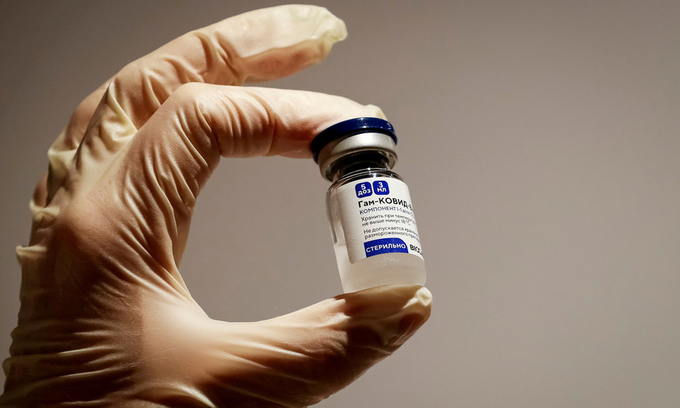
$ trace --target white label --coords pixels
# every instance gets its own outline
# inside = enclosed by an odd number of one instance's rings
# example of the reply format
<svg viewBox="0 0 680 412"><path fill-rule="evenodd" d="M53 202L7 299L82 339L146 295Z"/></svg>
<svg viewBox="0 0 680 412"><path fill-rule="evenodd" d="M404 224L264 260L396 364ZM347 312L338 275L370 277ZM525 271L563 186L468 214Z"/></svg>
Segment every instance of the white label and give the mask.
<svg viewBox="0 0 680 412"><path fill-rule="evenodd" d="M354 263L364 258L387 253L406 253L415 255L423 259L421 247L409 192L407 185L400 180L388 177L375 177L350 182L338 188L336 194L336 199L347 245L349 261Z"/></svg>

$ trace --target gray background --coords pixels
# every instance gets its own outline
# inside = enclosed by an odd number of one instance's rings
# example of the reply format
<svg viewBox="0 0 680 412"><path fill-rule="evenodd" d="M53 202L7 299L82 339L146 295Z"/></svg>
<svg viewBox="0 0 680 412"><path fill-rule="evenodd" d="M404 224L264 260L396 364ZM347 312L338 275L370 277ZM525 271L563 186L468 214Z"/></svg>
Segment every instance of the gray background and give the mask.
<svg viewBox="0 0 680 412"><path fill-rule="evenodd" d="M400 138L398 170L411 186L429 273L428 286L435 296L432 319L403 348L321 406L680 406L680 109L680 1L604 1L317 1L346 21L350 33L322 65L266 86L321 91L380 105L395 124ZM2 200L0 218L0 353L6 357L16 319L20 274L13 247L27 242L30 223L27 201L46 164L46 150L83 97L127 63L183 33L240 12L281 3L276 1L4 1L0 2L0 168ZM289 312L341 292L324 211L325 184L311 160L272 159L224 160L200 197L181 270L196 299L213 318L238 321L258 320Z"/></svg>

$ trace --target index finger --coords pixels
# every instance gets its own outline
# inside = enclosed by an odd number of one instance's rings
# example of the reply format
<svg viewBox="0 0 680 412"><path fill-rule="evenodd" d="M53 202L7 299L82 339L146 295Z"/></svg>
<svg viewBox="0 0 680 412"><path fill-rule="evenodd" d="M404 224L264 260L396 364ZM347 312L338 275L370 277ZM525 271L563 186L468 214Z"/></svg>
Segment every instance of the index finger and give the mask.
<svg viewBox="0 0 680 412"><path fill-rule="evenodd" d="M80 104L67 126L49 150L50 170L47 188L48 198L55 192L63 180L100 99L100 118L107 118L107 127L127 135L139 129L174 91L185 83L198 82L229 85L239 85L245 82L271 80L292 74L324 59L334 43L347 37L344 22L322 7L299 5L288 5L257 10L228 18L212 25L187 33L125 67ZM117 150L111 144L106 150ZM44 183L39 183L39 190L43 189ZM106 116L107 112L115 115Z"/></svg>
<svg viewBox="0 0 680 412"><path fill-rule="evenodd" d="M115 76L108 90L122 111L127 114L136 128L141 127L175 89L184 83L195 82L230 85L239 85L249 81L271 80L292 74L322 60L328 53L334 43L346 37L346 29L343 21L334 16L325 8L303 5L288 5L257 10L228 18L218 23L187 33L146 56L128 65Z"/></svg>

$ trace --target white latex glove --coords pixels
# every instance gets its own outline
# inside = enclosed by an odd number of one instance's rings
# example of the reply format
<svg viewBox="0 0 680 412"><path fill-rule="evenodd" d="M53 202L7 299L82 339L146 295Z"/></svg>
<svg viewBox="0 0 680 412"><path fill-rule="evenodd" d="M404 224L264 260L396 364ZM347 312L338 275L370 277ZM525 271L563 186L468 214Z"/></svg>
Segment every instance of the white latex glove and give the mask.
<svg viewBox="0 0 680 412"><path fill-rule="evenodd" d="M306 92L232 86L251 80L266 80L288 75L322 60L335 42L345 37L344 23L324 9L310 6L285 6L247 13L187 34L129 65L81 103L67 126L49 151L50 171L37 188L31 206L34 217L30 246L17 248L22 270L21 307L9 358L3 365L7 378L0 404L12 406L301 406L313 404L340 390L403 344L430 316L431 294L419 286L380 287L332 298L285 316L255 323L230 323L211 320L193 300L178 270L196 198L221 157L271 156L310 157L309 143L318 132L337 121L359 116L384 116L376 106L364 106L340 97Z"/></svg>

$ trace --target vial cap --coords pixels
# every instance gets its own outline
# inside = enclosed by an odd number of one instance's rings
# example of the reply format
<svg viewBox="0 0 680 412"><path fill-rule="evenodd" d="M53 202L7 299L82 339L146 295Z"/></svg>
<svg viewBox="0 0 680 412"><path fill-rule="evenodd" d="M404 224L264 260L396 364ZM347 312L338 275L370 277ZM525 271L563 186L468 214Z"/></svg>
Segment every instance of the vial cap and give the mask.
<svg viewBox="0 0 680 412"><path fill-rule="evenodd" d="M396 145L397 139L394 128L391 123L381 118L369 117L362 117L342 121L327 128L317 135L313 140L310 147L312 151L314 160L318 165L319 153L327 144L337 140L364 133L379 133L387 135L392 138Z"/></svg>

